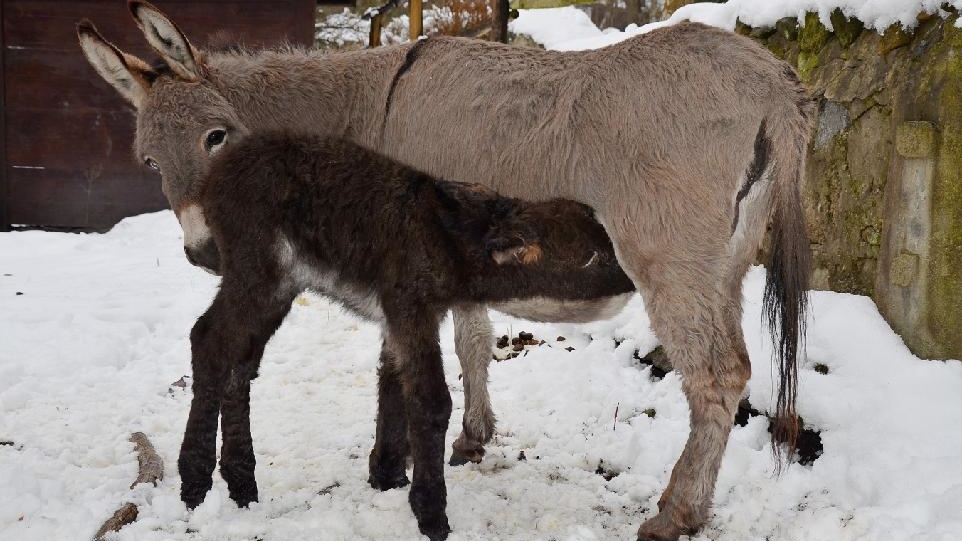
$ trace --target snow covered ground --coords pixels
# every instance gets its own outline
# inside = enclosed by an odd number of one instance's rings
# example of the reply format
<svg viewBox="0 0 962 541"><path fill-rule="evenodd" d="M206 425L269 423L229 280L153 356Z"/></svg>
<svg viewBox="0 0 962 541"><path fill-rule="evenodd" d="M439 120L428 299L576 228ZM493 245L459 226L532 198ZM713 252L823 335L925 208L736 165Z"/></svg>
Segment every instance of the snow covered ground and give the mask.
<svg viewBox="0 0 962 541"><path fill-rule="evenodd" d="M190 266L183 257L181 232L171 212L128 218L107 234L0 233L0 440L13 443L0 445L0 541L87 539L123 500L140 504L140 517L116 537L125 540L371 540L420 538L403 489L380 493L367 486L367 454L373 442L378 331L320 298L304 295L267 349L260 376L253 386L252 419L261 502L241 511L234 506L219 475L205 503L190 514L179 501L176 459L189 405L190 391L169 385L190 372L188 330L216 292L217 279ZM808 359L801 370L798 407L808 426L820 431L825 453L809 467L793 464L776 479L763 416L733 430L717 485L712 519L694 539L734 541L916 540L956 541L962 534L962 363L917 360L864 297L815 291L808 337ZM499 420L498 434L482 464L446 468L452 540L629 540L641 522L655 513L657 500L688 434L687 408L676 373L657 381L632 356L657 346L639 298L614 320L582 326L532 324L494 314L498 335L528 330L549 343L491 367L491 394ZM757 267L746 277L744 326L753 365L749 399L760 410L772 405L770 351L759 314L764 271ZM582 13L572 9L524 12L518 22L551 48L583 48L629 35L589 28ZM157 487L128 488L138 469L129 433L146 431L167 463L167 478ZM459 432L463 394L448 321L441 334L446 370L455 406L447 446ZM615 478L596 474L599 464Z"/></svg>
<svg viewBox="0 0 962 541"><path fill-rule="evenodd" d="M7 541L87 539L122 500L141 504L141 517L118 536L128 540L206 539L360 540L419 538L403 489L379 493L366 486L366 457L373 441L378 331L318 297L303 296L269 346L251 400L261 502L244 511L234 507L219 476L204 505L189 514L179 500L175 463L189 404L189 392L169 385L189 372L188 330L215 293L217 280L184 261L180 229L170 211L130 218L106 234L0 233L0 439L14 442L0 447L0 539ZM962 538L962 364L914 359L865 297L815 292L808 356L800 377L799 410L808 425L820 430L825 453L810 467L793 464L776 480L763 416L734 429L719 478L713 518L696 540L956 540ZM575 540L632 539L636 527L651 514L687 436L687 407L675 373L657 382L631 355L657 345L638 298L613 321L581 326L531 324L494 314L499 335L529 330L553 347L533 347L527 355L495 364L491 371L492 399L500 420L497 438L481 464L446 469L453 540ZM744 325L753 362L751 401L761 409L771 404L771 369L758 309L765 271L757 267L747 276ZM126 437L138 429L150 435L167 465L167 477L158 487L127 488L136 475L136 458ZM459 432L463 392L449 322L442 333L448 381L456 406L447 443ZM603 468L620 474L609 481L594 472L603 461ZM813 371L816 362L828 366L828 375Z"/></svg>

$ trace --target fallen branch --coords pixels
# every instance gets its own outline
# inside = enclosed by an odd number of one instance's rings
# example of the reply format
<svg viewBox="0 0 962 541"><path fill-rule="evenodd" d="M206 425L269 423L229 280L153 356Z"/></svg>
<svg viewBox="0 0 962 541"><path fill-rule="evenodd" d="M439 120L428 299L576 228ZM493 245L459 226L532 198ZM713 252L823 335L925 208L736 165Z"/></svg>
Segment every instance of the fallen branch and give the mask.
<svg viewBox="0 0 962 541"><path fill-rule="evenodd" d="M122 527L135 521L138 515L138 507L132 503L127 503L114 512L113 516L103 523L94 538L94 541L103 541L106 534L110 532L114 532L119 531Z"/></svg>
<svg viewBox="0 0 962 541"><path fill-rule="evenodd" d="M139 483L150 483L156 486L157 482L163 479L163 461L145 434L141 432L134 432L128 440L135 444L135 449L138 455L138 476L131 485L131 490ZM115 512L98 530L93 539L95 541L103 541L106 533L118 531L126 525L136 521L138 514L138 509L135 503L126 503Z"/></svg>

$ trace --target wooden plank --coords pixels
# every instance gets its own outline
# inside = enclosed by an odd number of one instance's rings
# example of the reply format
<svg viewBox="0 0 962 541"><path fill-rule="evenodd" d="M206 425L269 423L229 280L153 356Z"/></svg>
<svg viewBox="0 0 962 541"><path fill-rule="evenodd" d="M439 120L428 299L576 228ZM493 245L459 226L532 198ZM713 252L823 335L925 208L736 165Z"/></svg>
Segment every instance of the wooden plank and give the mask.
<svg viewBox="0 0 962 541"><path fill-rule="evenodd" d="M5 93L5 47L6 31L0 26L0 231L9 231L11 222L9 218L9 196L6 161L6 140L5 136L6 126L4 97ZM4 21L4 2L0 0L0 22Z"/></svg>
<svg viewBox="0 0 962 541"><path fill-rule="evenodd" d="M7 172L10 183L10 221L15 224L35 224L101 229L109 226L125 216L167 208L167 202L160 189L160 182L158 176L142 172L120 171L110 173L55 169L18 169L9 167Z"/></svg>
<svg viewBox="0 0 962 541"><path fill-rule="evenodd" d="M135 119L129 106L89 66L77 46L75 24L81 17L93 20L106 37L128 51L150 60L154 58L131 18L124 1L1 0L0 7L0 36L9 41L6 47L0 47L0 144L0 195L0 228L7 223L102 229L129 215L166 208L167 203L161 192L159 177L144 170L133 158L131 147ZM172 17L195 43L205 42L209 33L227 30L249 45L272 44L288 39L309 47L314 41L314 0L244 0L224 1L158 0L154 3Z"/></svg>
<svg viewBox="0 0 962 541"><path fill-rule="evenodd" d="M64 118L64 111L57 109L12 109L7 110L7 126L5 132L8 143L6 149L7 164L11 167L44 167L54 169L63 169L123 171L139 165L136 161L131 150L136 119L126 111L109 110L97 111L71 111L67 122Z"/></svg>
<svg viewBox="0 0 962 541"><path fill-rule="evenodd" d="M9 1L8 16L4 23L4 31L8 37L8 45L14 47L39 48L62 51L77 51L75 24L83 18L90 18L106 38L129 53L147 56L150 50L128 11L125 2L94 3L83 1L69 3L32 0ZM304 0L269 2L251 0L234 2L157 2L158 7L170 15L187 36L198 45L206 43L210 35L226 30L250 45L261 45L291 40L307 45L311 43L313 32L313 11L306 12ZM303 17L311 17L310 36L305 40Z"/></svg>

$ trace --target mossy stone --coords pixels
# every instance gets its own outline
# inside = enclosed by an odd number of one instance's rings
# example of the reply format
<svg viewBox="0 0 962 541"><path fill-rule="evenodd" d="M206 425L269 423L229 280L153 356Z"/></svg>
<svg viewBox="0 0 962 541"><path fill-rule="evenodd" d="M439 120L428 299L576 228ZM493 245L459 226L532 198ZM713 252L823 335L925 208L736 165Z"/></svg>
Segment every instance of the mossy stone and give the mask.
<svg viewBox="0 0 962 541"><path fill-rule="evenodd" d="M908 121L900 124L897 129L896 134L896 147L899 154L904 157L909 158L924 158L933 156L936 148L936 132L935 127L931 122L921 121Z"/></svg>
<svg viewBox="0 0 962 541"><path fill-rule="evenodd" d="M796 18L792 17L786 17L777 21L775 26L776 32L779 35L784 39L792 41L796 40L798 36L798 22Z"/></svg>
<svg viewBox="0 0 962 541"><path fill-rule="evenodd" d="M896 23L891 25L884 31L878 44L878 54L885 55L894 50L909 44L912 40L912 34L905 30L900 24Z"/></svg>
<svg viewBox="0 0 962 541"><path fill-rule="evenodd" d="M847 49L859 36L865 27L859 19L846 17L838 7L831 13L830 18L833 28L833 32L843 49Z"/></svg>

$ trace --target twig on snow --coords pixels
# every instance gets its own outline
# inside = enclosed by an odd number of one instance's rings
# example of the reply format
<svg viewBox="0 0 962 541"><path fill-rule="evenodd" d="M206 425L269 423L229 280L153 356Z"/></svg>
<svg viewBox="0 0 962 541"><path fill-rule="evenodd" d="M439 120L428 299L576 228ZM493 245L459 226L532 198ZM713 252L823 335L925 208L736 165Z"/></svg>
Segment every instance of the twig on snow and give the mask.
<svg viewBox="0 0 962 541"><path fill-rule="evenodd" d="M130 436L129 441L135 444L135 449L138 456L138 476L131 485L131 490L138 484L148 482L156 486L157 482L163 479L163 461L145 434L141 432L135 432ZM126 503L114 512L112 516L101 525L92 541L103 541L107 533L118 531L126 525L136 521L138 514L138 508L136 504Z"/></svg>

